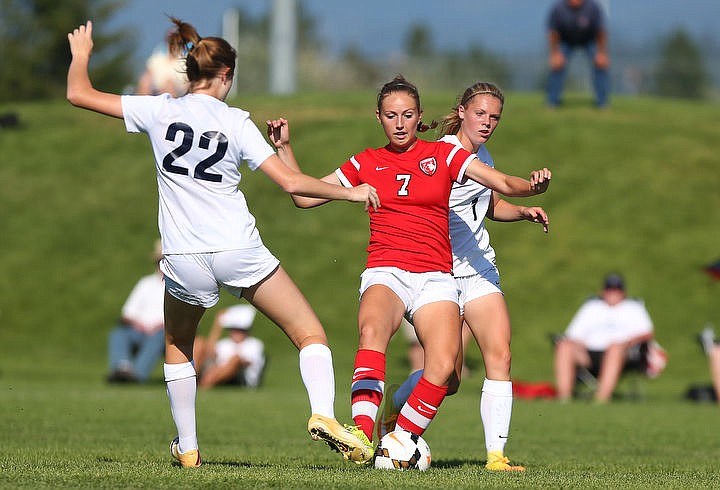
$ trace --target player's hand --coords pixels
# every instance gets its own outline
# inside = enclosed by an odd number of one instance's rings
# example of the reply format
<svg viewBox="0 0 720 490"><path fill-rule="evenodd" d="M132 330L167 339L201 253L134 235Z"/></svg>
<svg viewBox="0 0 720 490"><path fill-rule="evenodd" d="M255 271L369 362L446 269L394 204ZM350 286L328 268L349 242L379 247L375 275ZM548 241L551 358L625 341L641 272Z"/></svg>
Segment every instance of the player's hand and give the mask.
<svg viewBox="0 0 720 490"><path fill-rule="evenodd" d="M268 138L276 148L286 145L290 143L289 122L283 118L266 121Z"/></svg>
<svg viewBox="0 0 720 490"><path fill-rule="evenodd" d="M540 207L524 207L522 210L522 214L525 219L531 222L543 224L543 231L548 234L549 230L549 219L546 212Z"/></svg>
<svg viewBox="0 0 720 490"><path fill-rule="evenodd" d="M545 192L550 185L551 177L551 173L549 169L543 168L544 169L531 172L530 178L531 188L536 194L540 194Z"/></svg>
<svg viewBox="0 0 720 490"><path fill-rule="evenodd" d="M93 49L92 32L92 21L88 20L85 25L81 25L70 33L68 33L68 39L73 58L83 56L89 58Z"/></svg>
<svg viewBox="0 0 720 490"><path fill-rule="evenodd" d="M366 212L371 206L376 212L380 205L380 201L376 189L372 186L368 184L361 184L350 189L350 196L349 201L354 202L364 202Z"/></svg>

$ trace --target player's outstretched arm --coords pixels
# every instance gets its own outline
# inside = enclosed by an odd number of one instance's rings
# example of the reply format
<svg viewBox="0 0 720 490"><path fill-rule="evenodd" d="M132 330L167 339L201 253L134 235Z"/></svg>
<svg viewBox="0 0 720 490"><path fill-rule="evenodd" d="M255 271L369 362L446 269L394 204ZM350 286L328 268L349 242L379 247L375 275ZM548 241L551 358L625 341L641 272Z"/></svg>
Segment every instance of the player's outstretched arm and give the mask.
<svg viewBox="0 0 720 490"><path fill-rule="evenodd" d="M484 164L479 159L474 159L468 166L465 173L466 177L477 182L486 187L503 195L511 197L526 197L536 195L545 192L550 184L551 172L546 168L531 173L531 179L527 180L520 177L505 174L494 168Z"/></svg>
<svg viewBox="0 0 720 490"><path fill-rule="evenodd" d="M312 207L330 200L346 200L352 202L364 202L366 210L372 207L376 210L380 205L378 196L375 188L367 184L362 184L358 186L348 188L315 178L289 167L274 153L264 161L260 167L263 172L286 192L292 195L301 196L309 198L319 198L322 202L307 207Z"/></svg>
<svg viewBox="0 0 720 490"><path fill-rule="evenodd" d="M494 192L491 203L488 209L486 216L493 221L502 222L512 222L525 220L543 225L543 232L549 233L549 219L547 214L543 208L534 206L529 207L517 205L506 201L501 198Z"/></svg>
<svg viewBox="0 0 720 490"><path fill-rule="evenodd" d="M287 120L283 118L266 121L268 137L277 150L277 154L283 163L291 169L296 171L301 172L290 143L289 128L289 124ZM324 199L308 197L291 194L290 195L296 207L305 209L319 206L330 201L329 199ZM327 176L320 180L340 185L340 181L332 182Z"/></svg>
<svg viewBox="0 0 720 490"><path fill-rule="evenodd" d="M290 179L296 178L304 181L308 184L312 185L314 181L327 185L335 186L340 188L331 193L334 196L349 191L349 198L339 198L355 202L365 202L365 209L372 207L376 210L380 205L376 190L372 186L365 184L348 189L343 187L337 176L333 173L326 176L319 180L303 174L295 158L290 144L289 125L287 119L266 120L268 137L277 150L277 159L290 171L290 175L283 169L274 168L275 163L268 160L261 167L269 177L290 193L295 205L300 208L309 208L321 205L332 200L338 199L338 197L332 197L324 192L321 196L315 192L308 193L308 187L294 192L289 190L282 183L289 175ZM266 163L272 163L266 168Z"/></svg>
<svg viewBox="0 0 720 490"><path fill-rule="evenodd" d="M75 106L95 111L107 115L119 118L123 117L120 96L99 91L93 87L88 74L88 67L93 48L92 33L92 21L87 21L86 25L81 25L68 34L68 39L72 56L67 78L67 89L66 96L69 102Z"/></svg>

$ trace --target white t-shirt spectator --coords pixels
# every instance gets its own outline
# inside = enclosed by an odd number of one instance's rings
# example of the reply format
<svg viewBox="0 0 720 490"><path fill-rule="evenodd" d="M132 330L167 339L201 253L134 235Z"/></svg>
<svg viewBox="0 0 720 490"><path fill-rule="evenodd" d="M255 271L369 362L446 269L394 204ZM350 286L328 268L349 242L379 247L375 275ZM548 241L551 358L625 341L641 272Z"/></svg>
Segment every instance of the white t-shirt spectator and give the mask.
<svg viewBox="0 0 720 490"><path fill-rule="evenodd" d="M142 331L147 334L151 334L163 328L164 324L164 296L165 286L162 274L158 272L142 277L134 287L126 301L121 311L122 317L131 320L144 327Z"/></svg>
<svg viewBox="0 0 720 490"><path fill-rule="evenodd" d="M653 324L643 302L639 300L626 298L614 306L610 306L607 302L600 298L593 298L583 304L572 319L565 333L566 338L583 344L589 351L605 351L609 345L626 341L653 332Z"/></svg>

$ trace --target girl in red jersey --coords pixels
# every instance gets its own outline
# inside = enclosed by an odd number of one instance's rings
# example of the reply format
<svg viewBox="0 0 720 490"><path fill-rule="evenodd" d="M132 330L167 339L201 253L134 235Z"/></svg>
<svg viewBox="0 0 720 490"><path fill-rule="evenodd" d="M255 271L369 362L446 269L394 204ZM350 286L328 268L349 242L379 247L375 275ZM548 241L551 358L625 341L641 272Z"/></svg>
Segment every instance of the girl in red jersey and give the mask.
<svg viewBox="0 0 720 490"><path fill-rule="evenodd" d="M454 375L454 365L461 348L461 324L458 293L452 274L452 260L448 224L450 190L453 183L471 179L506 196L521 197L545 192L550 182L548 169L532 172L530 180L506 175L479 161L475 155L456 145L440 141L430 142L418 139L417 131L429 128L421 122L422 114L419 94L415 86L400 75L383 86L378 95L376 115L388 139L388 144L381 148L365 150L352 157L333 173L320 180L348 187L366 182L376 188L383 206L369 210L370 228L367 267L361 276L359 314L359 343L352 381L352 416L356 426L355 433L370 446L376 418L383 395L385 372L385 353L392 335L398 330L403 316L411 320L425 351L424 374L398 415L397 427L421 435L432 421ZM287 120L268 121L270 138L278 149L278 154L289 166L293 165ZM305 209L328 202L324 199L292 196L296 205Z"/></svg>
<svg viewBox="0 0 720 490"><path fill-rule="evenodd" d="M499 194L471 180L463 184L454 184L451 192L449 226L454 261L453 274L460 293L461 312L465 323L463 334L464 344L472 336L481 350L485 372L485 377L480 398L480 412L487 454L486 469L493 471L524 471L525 467L511 464L503 452L508 439L512 408L513 386L511 380L511 326L509 312L500 284L500 276L485 219L504 222L524 220L541 224L547 234L549 223L547 213L541 207L516 205L503 200ZM440 132L441 140L456 144L478 155L479 160L494 167L494 161L485 144L491 137L501 120L505 96L496 85L486 82L478 82L467 88L461 95L452 112L443 118ZM382 413L377 424L379 437L394 429L398 413L422 374L421 370L411 374L401 386L393 385L386 388ZM455 365L458 378L463 369L462 356Z"/></svg>

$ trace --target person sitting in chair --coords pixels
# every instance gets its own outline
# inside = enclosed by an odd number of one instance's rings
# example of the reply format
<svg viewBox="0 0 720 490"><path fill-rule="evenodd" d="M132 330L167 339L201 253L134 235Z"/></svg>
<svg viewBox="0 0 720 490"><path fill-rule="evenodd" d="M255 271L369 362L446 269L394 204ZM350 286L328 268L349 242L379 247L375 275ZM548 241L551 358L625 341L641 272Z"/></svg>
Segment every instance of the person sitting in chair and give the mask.
<svg viewBox="0 0 720 490"><path fill-rule="evenodd" d="M156 271L142 277L136 284L122 307L120 319L108 335L108 357L110 372L106 380L111 383L143 383L147 381L164 353L164 305L165 283L159 264L162 258L161 240L156 240L153 252L151 256Z"/></svg>
<svg viewBox="0 0 720 490"><path fill-rule="evenodd" d="M567 400L571 398L576 380L577 368L582 366L599 379L594 396L597 402L606 402L610 400L623 370L634 369L644 369L645 355L648 344L654 337L652 320L642 301L626 297L624 278L617 274L610 274L605 277L600 295L586 301L576 313L567 328L563 337L558 340L555 346L555 373L558 396L559 400Z"/></svg>
<svg viewBox="0 0 720 490"><path fill-rule="evenodd" d="M720 340L716 335L713 326L710 324L703 329L698 338L707 357L712 381L712 396L707 399L712 399L720 404Z"/></svg>

